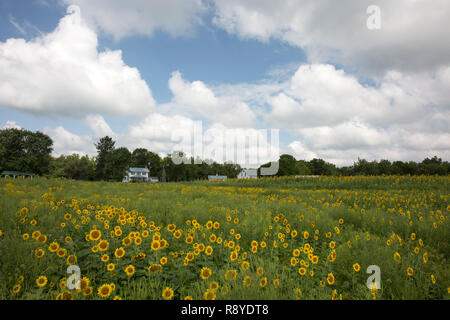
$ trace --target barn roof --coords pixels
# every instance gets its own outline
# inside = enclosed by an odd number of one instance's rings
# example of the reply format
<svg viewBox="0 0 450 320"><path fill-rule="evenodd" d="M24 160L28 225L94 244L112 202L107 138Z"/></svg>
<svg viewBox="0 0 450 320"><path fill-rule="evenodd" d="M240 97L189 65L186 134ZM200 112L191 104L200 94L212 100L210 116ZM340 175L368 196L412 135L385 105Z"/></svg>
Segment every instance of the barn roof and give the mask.
<svg viewBox="0 0 450 320"><path fill-rule="evenodd" d="M208 179L227 179L227 176L212 175L208 175Z"/></svg>
<svg viewBox="0 0 450 320"><path fill-rule="evenodd" d="M14 175L29 176L33 176L36 174L27 172L11 171L4 171L3 170L2 175Z"/></svg>

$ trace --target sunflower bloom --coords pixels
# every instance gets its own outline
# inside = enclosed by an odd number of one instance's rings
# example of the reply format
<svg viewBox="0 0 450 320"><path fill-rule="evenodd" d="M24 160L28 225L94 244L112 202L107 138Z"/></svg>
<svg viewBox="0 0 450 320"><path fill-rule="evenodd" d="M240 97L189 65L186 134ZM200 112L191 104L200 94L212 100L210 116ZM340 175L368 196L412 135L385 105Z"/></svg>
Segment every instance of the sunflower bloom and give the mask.
<svg viewBox="0 0 450 320"><path fill-rule="evenodd" d="M333 285L335 282L335 278L333 274L334 273L329 273L327 277L327 282L329 285Z"/></svg>
<svg viewBox="0 0 450 320"><path fill-rule="evenodd" d="M105 298L109 297L111 294L113 290L111 286L108 284L103 284L103 285L99 287L97 293L100 297Z"/></svg>
<svg viewBox="0 0 450 320"><path fill-rule="evenodd" d="M207 267L203 267L201 270L200 275L203 280L204 280L208 279L211 275L212 273L211 269Z"/></svg>
<svg viewBox="0 0 450 320"><path fill-rule="evenodd" d="M135 273L135 267L132 265L128 265L124 270L126 274L130 277Z"/></svg>
<svg viewBox="0 0 450 320"><path fill-rule="evenodd" d="M413 276L414 272L413 268L409 267L407 269L407 275L409 276Z"/></svg>
<svg viewBox="0 0 450 320"><path fill-rule="evenodd" d="M39 276L36 280L36 285L37 283L38 287L43 287L47 284L48 280L46 276Z"/></svg>
<svg viewBox="0 0 450 320"><path fill-rule="evenodd" d="M174 291L171 288L167 287L162 291L162 295L163 299L167 300L171 300L172 299L174 295Z"/></svg>
<svg viewBox="0 0 450 320"><path fill-rule="evenodd" d="M209 289L204 293L203 298L204 296L204 300L214 300L216 299L216 295L214 290Z"/></svg>
<svg viewBox="0 0 450 320"><path fill-rule="evenodd" d="M261 277L259 284L261 288L263 288L267 286L267 277L263 277L262 279Z"/></svg>

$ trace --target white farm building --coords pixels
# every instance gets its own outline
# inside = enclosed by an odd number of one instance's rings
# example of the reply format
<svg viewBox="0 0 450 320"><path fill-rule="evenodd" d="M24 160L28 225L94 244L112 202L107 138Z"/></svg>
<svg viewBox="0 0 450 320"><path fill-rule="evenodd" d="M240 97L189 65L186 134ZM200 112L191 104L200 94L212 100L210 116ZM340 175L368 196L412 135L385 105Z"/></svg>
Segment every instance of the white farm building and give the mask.
<svg viewBox="0 0 450 320"><path fill-rule="evenodd" d="M257 171L256 169L243 169L237 176L238 179L256 179L258 178Z"/></svg>
<svg viewBox="0 0 450 320"><path fill-rule="evenodd" d="M147 182L149 179L149 169L145 168L129 168L126 172L124 177L122 181L124 182L141 181Z"/></svg>

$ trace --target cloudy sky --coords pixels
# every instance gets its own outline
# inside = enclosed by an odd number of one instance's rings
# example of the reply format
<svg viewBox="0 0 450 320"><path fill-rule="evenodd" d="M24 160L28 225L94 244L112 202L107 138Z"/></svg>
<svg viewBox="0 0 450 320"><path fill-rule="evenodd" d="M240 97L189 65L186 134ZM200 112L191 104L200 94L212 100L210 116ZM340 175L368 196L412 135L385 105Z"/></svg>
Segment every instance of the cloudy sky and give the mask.
<svg viewBox="0 0 450 320"><path fill-rule="evenodd" d="M190 130L201 120L205 141L218 147L224 141L215 139L215 132L226 131L229 135L240 137L252 133L269 145L273 145L269 130L279 129L279 150L301 159L321 158L341 166L352 164L358 157L370 160L421 160L435 155L450 160L450 2L446 0L339 0L284 0L164 0L0 0L0 128L20 127L44 132L54 139L54 155L75 153L95 155L94 141L107 134L131 151L140 146L165 155L182 144L173 138L174 131ZM367 21L375 21L379 17L379 28L368 28ZM379 9L379 16L367 8L375 4Z"/></svg>

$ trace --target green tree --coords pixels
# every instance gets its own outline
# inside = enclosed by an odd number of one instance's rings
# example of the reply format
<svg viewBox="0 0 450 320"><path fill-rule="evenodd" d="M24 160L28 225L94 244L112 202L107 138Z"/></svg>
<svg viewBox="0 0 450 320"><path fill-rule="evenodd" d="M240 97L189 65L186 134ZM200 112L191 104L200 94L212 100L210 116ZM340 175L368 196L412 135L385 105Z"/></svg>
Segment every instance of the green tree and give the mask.
<svg viewBox="0 0 450 320"><path fill-rule="evenodd" d="M106 161L104 169L105 175L105 179L117 181L121 181L124 176L126 171L130 166L132 158L132 155L128 149L123 147L112 150L108 155L107 153Z"/></svg>
<svg viewBox="0 0 450 320"><path fill-rule="evenodd" d="M95 170L95 163L87 156L83 156L81 157L77 154L73 154L66 157L66 162L63 168L63 171L66 177L78 180L91 180L94 178Z"/></svg>
<svg viewBox="0 0 450 320"><path fill-rule="evenodd" d="M143 148L136 148L132 153L131 166L134 167L141 167L139 168L147 167L149 166L150 158L150 153L147 149Z"/></svg>
<svg viewBox="0 0 450 320"><path fill-rule="evenodd" d="M53 158L51 164L51 175L54 177L63 177L71 179L82 180L93 180L95 177L95 163L94 159L86 155L81 157L77 154L71 154L73 155L66 156L62 155L57 158Z"/></svg>
<svg viewBox="0 0 450 320"><path fill-rule="evenodd" d="M375 161L370 162L364 159L359 159L358 157L358 161L353 165L353 170L355 174L364 175L377 175L379 174L379 170L378 163Z"/></svg>
<svg viewBox="0 0 450 320"><path fill-rule="evenodd" d="M441 158L435 156L432 158L425 158L418 166L417 170L418 170L420 174L425 174L429 175L436 174L443 175L448 174L446 162L443 163Z"/></svg>
<svg viewBox="0 0 450 320"><path fill-rule="evenodd" d="M225 175L229 178L236 178L239 173L242 169L240 165L230 162L226 162L223 166Z"/></svg>
<svg viewBox="0 0 450 320"><path fill-rule="evenodd" d="M326 163L323 159L319 159L315 158L309 161L309 162L311 169L313 175L320 175L324 174L326 166Z"/></svg>
<svg viewBox="0 0 450 320"><path fill-rule="evenodd" d="M149 160L150 166L149 171L150 169L150 176L158 177L162 177L162 160L160 156L157 153L153 152L149 152L148 158Z"/></svg>
<svg viewBox="0 0 450 320"><path fill-rule="evenodd" d="M101 180L103 179L107 179L107 175L105 171L105 168L107 164L107 160L109 155L115 148L115 142L111 137L107 136L106 136L102 138L95 144L95 146L98 152L96 159L96 165L95 174L96 178Z"/></svg>
<svg viewBox="0 0 450 320"><path fill-rule="evenodd" d="M280 156L279 161L279 169L277 175L280 176L286 176L295 175L297 172L297 161L292 155L284 154Z"/></svg>
<svg viewBox="0 0 450 320"><path fill-rule="evenodd" d="M383 174L388 175L391 173L391 162L388 160L384 159L379 161L378 166L379 174Z"/></svg>
<svg viewBox="0 0 450 320"><path fill-rule="evenodd" d="M50 165L50 175L53 177L59 178L60 177L66 177L66 175L64 171L64 168L66 160L66 156L62 155L58 156L60 157L52 157Z"/></svg>
<svg viewBox="0 0 450 320"><path fill-rule="evenodd" d="M298 160L296 164L296 173L300 175L307 175L311 174L311 171L308 162L304 160Z"/></svg>
<svg viewBox="0 0 450 320"><path fill-rule="evenodd" d="M51 138L43 133L38 131L34 132L28 130L11 128L13 129L8 129L0 130L0 169L2 170L21 171L32 172L40 175L48 173L50 168L51 155L53 142Z"/></svg>

